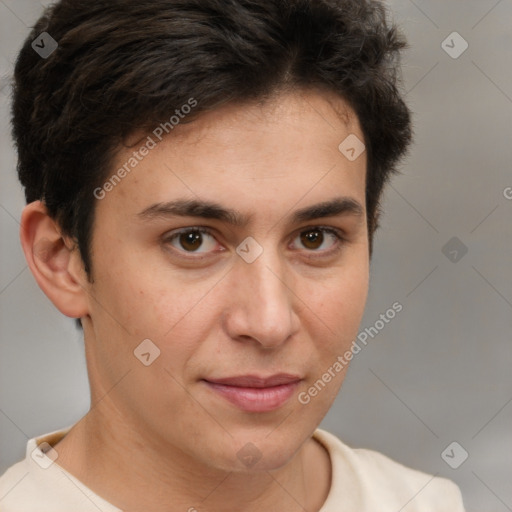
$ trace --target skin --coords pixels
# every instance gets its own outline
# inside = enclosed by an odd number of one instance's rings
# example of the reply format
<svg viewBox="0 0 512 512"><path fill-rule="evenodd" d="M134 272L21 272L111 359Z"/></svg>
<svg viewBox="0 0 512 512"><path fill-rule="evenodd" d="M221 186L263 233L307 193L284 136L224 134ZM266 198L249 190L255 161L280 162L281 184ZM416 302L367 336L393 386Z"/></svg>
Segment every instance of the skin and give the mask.
<svg viewBox="0 0 512 512"><path fill-rule="evenodd" d="M55 448L59 455L57 463L109 502L124 510L139 511L189 510L228 511L319 511L330 489L331 467L327 451L311 436L330 407L342 383L345 369L305 406L296 397L315 383L356 338L368 293L369 263L365 200L366 152L351 163L337 148L350 133L364 140L356 115L341 98L323 92L302 90L283 94L262 105L227 105L179 126L159 144L104 199L97 201L92 242L92 283L87 280L77 249L60 231L41 202L30 203L23 211L21 237L28 263L40 287L64 315L82 319L91 392L91 410ZM265 376L281 373L297 374L302 379L292 397L278 409L266 412L245 412L211 390L202 379L254 374ZM170 217L140 218L139 213L154 204L181 198L211 200L250 216L249 224L237 227L220 220L195 217ZM293 211L342 196L351 198L362 205L362 215L347 214L291 224ZM210 229L196 253L168 237L178 229L200 226ZM151 339L161 352L150 366L144 366L133 354L143 339ZM250 235L264 250L253 263L247 263L234 251ZM344 242L323 231L319 240L308 243L300 233L313 233L318 225L342 230ZM236 455L248 443L253 443L261 457L250 469ZM114 173L129 157L134 149L121 148L112 167Z"/></svg>

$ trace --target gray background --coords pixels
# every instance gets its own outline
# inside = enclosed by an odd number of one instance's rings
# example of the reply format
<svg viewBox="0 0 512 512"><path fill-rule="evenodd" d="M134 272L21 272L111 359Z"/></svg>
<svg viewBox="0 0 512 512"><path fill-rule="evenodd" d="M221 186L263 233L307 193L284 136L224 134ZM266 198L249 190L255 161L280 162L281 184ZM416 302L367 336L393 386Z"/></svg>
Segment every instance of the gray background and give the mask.
<svg viewBox="0 0 512 512"><path fill-rule="evenodd" d="M512 328L512 283L510 265L512 254L512 203L503 192L512 185L512 0L395 0L388 3L412 45L403 62L404 86L414 116L416 142L385 196L385 215L376 239L369 299L361 330L372 325L397 300L404 308L355 358L337 402L321 425L351 445L376 449L409 466L453 479L461 487L468 512L512 511L512 355L510 344ZM1 181L0 196L1 259L0 278L0 473L23 456L28 438L73 424L88 410L89 400L82 340L72 321L62 317L38 288L27 266L18 241L19 217L25 202L15 174L15 157L8 126L9 91L8 78L17 49L42 10L42 3L31 0L0 0L1 145L0 150ZM440 455L451 442L457 441L470 456L458 469L451 469ZM455 30L468 42L469 48L456 59L443 50L441 43ZM452 237L458 237L458 255L441 250ZM447 42L456 51L462 47L452 36ZM458 448L449 454L456 462L463 452ZM468 252L460 259L462 243Z"/></svg>

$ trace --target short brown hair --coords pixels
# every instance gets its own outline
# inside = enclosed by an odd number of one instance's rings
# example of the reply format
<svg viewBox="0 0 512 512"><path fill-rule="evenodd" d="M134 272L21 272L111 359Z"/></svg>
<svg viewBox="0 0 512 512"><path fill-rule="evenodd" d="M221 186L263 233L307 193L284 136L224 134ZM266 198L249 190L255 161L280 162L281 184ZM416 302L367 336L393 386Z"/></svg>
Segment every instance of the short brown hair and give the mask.
<svg viewBox="0 0 512 512"><path fill-rule="evenodd" d="M76 240L88 276L91 270L90 245L96 199L92 193L112 172L111 163L114 152L131 133L156 126L192 97L196 99L195 116L229 102L260 100L291 87L327 88L345 99L357 114L364 135L368 158L366 188L370 257L382 189L412 139L410 113L399 93L399 53L407 45L403 36L389 20L383 2L376 0L94 0L62 0L46 11L36 24L21 50L16 63L13 108L13 133L19 154L18 171L28 202L42 200L65 234ZM43 59L32 47L32 42L45 31L59 44L52 54Z"/></svg>

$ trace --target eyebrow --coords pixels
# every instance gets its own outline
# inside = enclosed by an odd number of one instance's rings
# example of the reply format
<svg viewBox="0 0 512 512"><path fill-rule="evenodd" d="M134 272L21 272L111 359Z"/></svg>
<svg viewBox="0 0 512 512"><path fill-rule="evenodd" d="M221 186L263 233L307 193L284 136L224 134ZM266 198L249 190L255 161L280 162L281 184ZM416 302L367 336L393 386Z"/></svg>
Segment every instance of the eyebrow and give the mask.
<svg viewBox="0 0 512 512"><path fill-rule="evenodd" d="M137 216L143 220L151 220L156 218L180 216L187 217L198 217L218 220L237 227L246 227L253 215L246 215L232 209L226 208L219 204L211 201L199 200L178 199L163 203L156 203L139 212ZM349 197L336 197L334 199L296 210L291 216L291 223L299 223L330 216L350 216L362 217L364 213L364 207L356 200Z"/></svg>

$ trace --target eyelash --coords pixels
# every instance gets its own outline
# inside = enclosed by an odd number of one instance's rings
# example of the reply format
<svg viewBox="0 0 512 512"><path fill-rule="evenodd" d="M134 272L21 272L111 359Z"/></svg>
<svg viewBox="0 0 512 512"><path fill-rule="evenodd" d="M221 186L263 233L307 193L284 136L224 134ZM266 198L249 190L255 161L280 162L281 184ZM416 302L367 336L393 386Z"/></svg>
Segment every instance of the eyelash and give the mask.
<svg viewBox="0 0 512 512"><path fill-rule="evenodd" d="M336 241L333 248L324 251L306 250L305 251L310 253L314 256L306 256L309 258L327 257L332 256L341 250L346 240L342 233L344 232L335 228L323 226L313 226L300 231L297 236L308 232L319 231L333 235L335 237ZM187 233L199 233L206 234L215 238L212 230L204 227L197 226L182 229L164 237L164 243L169 243L181 235ZM185 258L196 260L202 260L208 257L211 253L198 253L182 251L178 249L173 248L173 250ZM203 254L203 256L199 256L196 254Z"/></svg>

